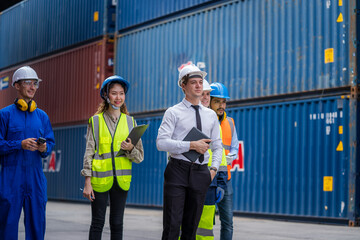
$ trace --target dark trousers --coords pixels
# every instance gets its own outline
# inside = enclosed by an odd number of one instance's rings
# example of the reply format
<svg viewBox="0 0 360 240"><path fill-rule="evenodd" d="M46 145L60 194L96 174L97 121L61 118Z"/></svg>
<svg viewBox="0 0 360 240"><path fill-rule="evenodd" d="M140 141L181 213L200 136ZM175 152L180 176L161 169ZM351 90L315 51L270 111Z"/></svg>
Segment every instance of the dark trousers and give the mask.
<svg viewBox="0 0 360 240"><path fill-rule="evenodd" d="M178 240L181 226L181 240L193 240L196 236L196 232L201 215L207 190L211 182L211 176L209 171L207 165L200 165L184 161L171 158L164 172L164 199L163 222L163 227L162 240Z"/></svg>
<svg viewBox="0 0 360 240"><path fill-rule="evenodd" d="M123 235L123 221L125 205L128 191L122 190L118 185L116 179L114 179L114 183L112 187L109 191L101 193L94 191L95 197L94 201L91 204L92 218L89 235L89 240L97 240L101 239L103 227L105 222L105 217L108 200L108 196L110 196L110 217L109 221L110 223L111 239L114 240L121 240Z"/></svg>

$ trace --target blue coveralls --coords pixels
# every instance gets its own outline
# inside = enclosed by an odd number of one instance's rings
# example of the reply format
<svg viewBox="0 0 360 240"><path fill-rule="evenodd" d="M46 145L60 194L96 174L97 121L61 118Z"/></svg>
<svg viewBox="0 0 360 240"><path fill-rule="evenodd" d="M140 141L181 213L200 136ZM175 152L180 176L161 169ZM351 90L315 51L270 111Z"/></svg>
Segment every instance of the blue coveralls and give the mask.
<svg viewBox="0 0 360 240"><path fill-rule="evenodd" d="M26 239L44 239L45 231L45 211L47 199L47 184L46 179L43 173L41 158L49 155L55 143L54 136L48 116L44 111L37 109L33 112L22 111L13 104L0 110L0 239L13 240L18 240L18 224L22 208L24 208L24 219ZM47 151L43 153L36 151L23 150L21 146L21 141L28 138L36 138L41 137L46 138L47 147Z"/></svg>

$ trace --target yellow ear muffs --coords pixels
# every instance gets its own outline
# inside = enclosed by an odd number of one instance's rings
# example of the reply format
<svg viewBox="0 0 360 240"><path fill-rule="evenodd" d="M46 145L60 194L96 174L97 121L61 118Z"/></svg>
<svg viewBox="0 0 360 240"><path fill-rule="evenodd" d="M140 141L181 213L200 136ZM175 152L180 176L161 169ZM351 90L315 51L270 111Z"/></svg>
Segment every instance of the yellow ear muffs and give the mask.
<svg viewBox="0 0 360 240"><path fill-rule="evenodd" d="M28 105L29 107L28 111L31 112L35 111L35 110L37 107L37 105L35 101L31 100Z"/></svg>
<svg viewBox="0 0 360 240"><path fill-rule="evenodd" d="M37 107L37 103L36 105L35 101L31 100L28 105L25 100L21 99L17 99L19 98L15 99L14 104L22 111L26 111L33 112Z"/></svg>
<svg viewBox="0 0 360 240"><path fill-rule="evenodd" d="M25 100L21 99L17 99L19 98L15 99L14 104L22 111L27 111L28 107L28 105Z"/></svg>

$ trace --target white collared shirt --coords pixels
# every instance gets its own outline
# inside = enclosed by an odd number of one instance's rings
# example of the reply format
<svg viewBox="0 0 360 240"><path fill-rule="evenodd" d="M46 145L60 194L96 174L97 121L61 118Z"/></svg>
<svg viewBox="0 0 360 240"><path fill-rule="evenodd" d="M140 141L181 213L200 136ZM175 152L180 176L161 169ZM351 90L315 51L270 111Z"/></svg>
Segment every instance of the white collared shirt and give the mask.
<svg viewBox="0 0 360 240"><path fill-rule="evenodd" d="M181 102L167 109L165 113L161 124L159 128L156 142L158 150L169 152L171 157L190 162L191 161L181 154L190 150L190 141L182 141L191 129L196 126L196 114L195 109L191 106L192 104L184 98ZM212 167L216 167L218 169L221 162L222 154L222 141L220 137L220 132L218 119L216 114L214 111L199 104L199 111L201 119L202 131L203 133L211 138L210 148L213 154L212 161ZM208 150L204 155L204 162L202 164L208 164L209 156ZM201 164L200 163L198 158L195 163Z"/></svg>

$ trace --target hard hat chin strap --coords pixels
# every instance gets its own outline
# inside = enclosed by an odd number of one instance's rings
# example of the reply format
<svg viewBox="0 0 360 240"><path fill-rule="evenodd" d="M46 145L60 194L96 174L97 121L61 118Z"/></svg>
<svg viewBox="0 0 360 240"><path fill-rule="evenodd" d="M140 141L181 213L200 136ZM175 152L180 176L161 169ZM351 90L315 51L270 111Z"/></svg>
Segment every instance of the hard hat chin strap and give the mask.
<svg viewBox="0 0 360 240"><path fill-rule="evenodd" d="M106 100L109 105L115 110L117 110L121 107L117 107L112 104L111 103L109 98L107 96Z"/></svg>

